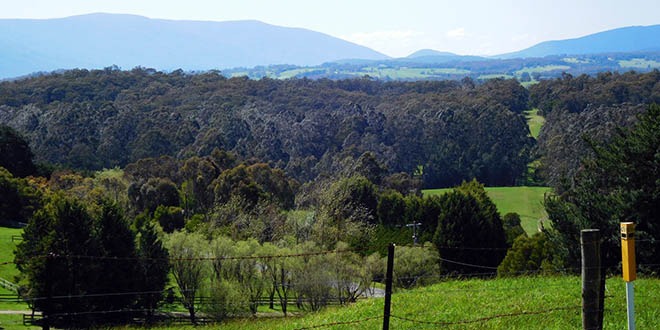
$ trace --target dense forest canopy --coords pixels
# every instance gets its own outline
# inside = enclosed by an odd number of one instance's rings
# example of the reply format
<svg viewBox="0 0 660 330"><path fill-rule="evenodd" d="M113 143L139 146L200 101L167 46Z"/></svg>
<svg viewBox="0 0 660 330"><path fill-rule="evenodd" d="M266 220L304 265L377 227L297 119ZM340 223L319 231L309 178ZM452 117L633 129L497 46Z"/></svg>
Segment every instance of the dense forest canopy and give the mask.
<svg viewBox="0 0 660 330"><path fill-rule="evenodd" d="M637 115L646 111L648 104L660 103L660 71L656 70L645 74L639 74L632 72L621 74L604 72L594 76L583 75L575 77L566 73L560 78L542 81L530 87L530 107L538 108L545 115L546 120L538 139L538 154L541 158L541 165L545 181L553 187L561 188L562 178L572 178L579 168L581 159L587 156L593 155L588 142L605 142L614 134L617 127L626 127L636 123Z"/></svg>
<svg viewBox="0 0 660 330"><path fill-rule="evenodd" d="M13 127L29 141L37 161L90 170L126 165L144 158L168 155L178 159L209 155L214 148L230 151L241 159L255 158L281 169L302 183L346 171L365 152L372 153L387 175L401 172L420 176L424 187L447 187L475 178L489 186L521 184L529 161L543 155L548 165L543 172L552 184L575 169L579 158L589 151L582 143L582 134L594 132L599 139L606 139L612 126L630 123L644 107L638 105L660 101L660 72L619 74L603 73L595 77L565 75L560 78L543 81L526 90L516 80L494 79L479 84L468 78L461 81L381 82L366 78L346 80L268 79L227 78L216 72L189 74L179 71L164 73L144 68L122 71L111 67L104 70L74 70L0 84L0 123ZM530 107L537 107L548 117L535 153L535 140L531 138L522 112Z"/></svg>
<svg viewBox="0 0 660 330"><path fill-rule="evenodd" d="M207 155L215 148L231 151L243 159L255 158L267 161L303 182L332 173L348 158L356 158L369 150L389 173L420 171L427 186L450 186L475 177L489 185L513 185L525 169L532 143L522 112L526 107L528 92L514 80L495 80L476 86L472 81L452 82L384 83L367 79L343 80L287 80L227 78L214 72L192 75L176 72L166 74L147 69L121 71L110 69L99 71L79 70L0 84L0 122L12 126L24 134L30 142L38 161L56 163L83 169L98 169L125 165L143 158L170 155L178 158Z"/></svg>

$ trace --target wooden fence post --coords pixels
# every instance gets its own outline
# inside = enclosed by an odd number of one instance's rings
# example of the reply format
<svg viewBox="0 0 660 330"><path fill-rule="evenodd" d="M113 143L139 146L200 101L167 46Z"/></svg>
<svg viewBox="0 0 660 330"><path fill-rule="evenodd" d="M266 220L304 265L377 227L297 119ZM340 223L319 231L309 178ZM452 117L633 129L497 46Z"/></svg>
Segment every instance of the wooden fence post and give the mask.
<svg viewBox="0 0 660 330"><path fill-rule="evenodd" d="M383 325L382 330L389 330L390 313L391 303L392 288L393 276L394 252L395 244L391 242L388 247L387 267L385 280L386 282L385 294L384 311Z"/></svg>
<svg viewBox="0 0 660 330"><path fill-rule="evenodd" d="M601 310L603 309L602 302L601 281L602 277L601 270L600 235L598 229L587 229L581 231L582 278L582 324L584 330L598 330L602 329L602 325Z"/></svg>

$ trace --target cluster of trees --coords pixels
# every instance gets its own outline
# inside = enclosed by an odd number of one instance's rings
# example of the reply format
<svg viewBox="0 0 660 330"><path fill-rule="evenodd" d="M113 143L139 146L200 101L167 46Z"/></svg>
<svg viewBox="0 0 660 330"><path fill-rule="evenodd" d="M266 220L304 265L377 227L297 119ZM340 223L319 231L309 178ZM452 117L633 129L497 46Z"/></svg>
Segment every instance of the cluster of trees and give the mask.
<svg viewBox="0 0 660 330"><path fill-rule="evenodd" d="M637 115L645 111L649 104L660 102L660 71L656 70L643 74L631 72L621 74L605 72L594 76L583 75L576 77L566 74L556 79L542 81L530 87L530 107L538 108L545 117L546 121L539 134L536 152L536 157L540 158L542 176L548 185L561 190L563 181L571 179L578 172L582 158L593 155L588 141L597 142L607 142L615 132L617 127L627 127L637 122Z"/></svg>
<svg viewBox="0 0 660 330"><path fill-rule="evenodd" d="M593 155L582 160L580 169L569 179L563 182L564 186L545 197L545 206L552 226L530 237L519 236L498 269L499 273L505 275L529 272L550 272L580 269L580 231L584 229L600 229L602 267L608 271L618 271L621 259L619 223L624 222L635 222L638 246L636 260L641 272L656 273L660 261L658 247L660 228L657 217L660 205L660 182L657 177L660 172L660 105L652 104L639 116L637 122L629 127L616 130L610 141L598 143L591 141L590 146Z"/></svg>
<svg viewBox="0 0 660 330"><path fill-rule="evenodd" d="M639 116L639 121L630 128L618 130L609 143L593 143L591 147L594 155L584 160L581 169L577 172L569 186L564 187L561 193L547 198L545 205L555 230L550 231L550 237L559 249L557 254L571 267L579 263L579 230L590 228L599 229L602 237L603 266L609 269L615 269L620 263L619 222L634 222L636 226L636 237L640 241L637 252L637 260L639 264L657 265L660 261L660 251L657 243L660 238L660 226L657 215L660 210L660 183L658 174L660 170L660 106L656 104L649 106L648 110Z"/></svg>
<svg viewBox="0 0 660 330"><path fill-rule="evenodd" d="M372 152L385 167L388 174L419 171L424 187L452 186L473 178L490 185L513 185L524 172L532 144L522 111L526 108L528 92L514 80L493 80L479 85L472 81L406 82L385 83L368 79L332 80L285 80L234 78L228 79L217 73L187 74L177 71L168 74L140 68L125 72L110 68L104 70L74 70L0 84L0 123L12 126L29 140L39 162L54 163L80 169L95 170L126 165L144 158L168 155L179 159L210 154L214 147L230 151L242 159L256 158L284 171L301 182L335 174L347 157L356 159L365 152Z"/></svg>
<svg viewBox="0 0 660 330"><path fill-rule="evenodd" d="M34 309L43 312L45 325L60 327L85 327L126 322L138 316L153 320L166 295L166 286L173 285L179 300L195 322L198 310L218 318L254 313L258 303L267 297L286 313L286 305L293 298L300 309L317 310L336 298L341 303L353 301L367 290L372 280L383 280L385 247L391 242L400 243L395 270L397 286L404 287L428 283L442 272L468 274L478 270L440 263L440 252L467 263L498 265L507 246L502 222L480 183L474 181L463 183L454 193L443 196L421 197L417 180L405 174L388 175L372 153L365 153L356 160L347 158L337 175L318 181L318 185L301 186L282 171L252 160L240 161L231 153L217 149L207 156L180 160L169 156L142 159L121 169L102 170L87 175L69 170L56 170L47 177L18 178L4 168L0 168L0 190L8 196L0 211L27 222L23 242L19 244L15 261L21 273L19 280L23 295ZM457 255L450 252L467 245L500 248L495 255L473 250ZM430 243L410 248L413 230L404 224L420 222L419 239ZM465 200L472 206L465 209Z"/></svg>
<svg viewBox="0 0 660 330"><path fill-rule="evenodd" d="M595 140L608 139L614 126L629 125L647 104L660 101L660 72L586 75L574 77L568 74L524 88L515 80L496 79L478 83L469 78L457 81L382 82L366 78L334 81L301 79L284 80L235 78L228 79L216 72L189 74L177 71L168 74L142 68L126 71L109 68L104 70L74 70L0 84L0 123L13 127L28 139L38 161L89 170L124 166L144 158L167 155L180 159L208 155L216 148L230 151L240 159L258 159L284 171L301 183L334 175L346 170L346 165L368 151L384 166L386 175L399 173L418 174L423 187L450 187L475 178L489 186L521 184L530 159L542 157L542 172L552 186L558 186L562 176L570 177L579 166L579 161L590 151L580 136L587 134ZM530 137L522 110L537 107L547 119L537 142Z"/></svg>
<svg viewBox="0 0 660 330"><path fill-rule="evenodd" d="M289 246L282 246L269 242L261 244L253 239L234 241L224 236L217 236L210 241L200 233L176 232L166 238L172 261L172 274L181 293L181 301L188 311L193 323L198 310L216 319L223 319L228 316L255 315L259 305L268 304L271 309L277 304L285 317L291 304L300 310L316 311L330 303L347 304L374 290L371 284L374 279L383 279L384 259L377 253L364 256L350 250L346 244L337 244L335 250L324 251L312 241ZM400 277L409 279L420 271L419 264L429 264L424 270L433 270L438 268L437 254L432 247L414 247L419 256L409 261L411 265L401 265L396 269Z"/></svg>
<svg viewBox="0 0 660 330"><path fill-rule="evenodd" d="M30 307L43 313L44 326L67 327L87 327L99 324L125 323L137 315L153 316L163 298L163 292L168 280L168 254L160 242L153 226L147 223L131 230L120 209L115 204L107 203L96 205L100 209L93 211L83 204L55 193L43 198L48 200L31 218L23 234L24 240L17 246L15 264L22 274L21 291Z"/></svg>

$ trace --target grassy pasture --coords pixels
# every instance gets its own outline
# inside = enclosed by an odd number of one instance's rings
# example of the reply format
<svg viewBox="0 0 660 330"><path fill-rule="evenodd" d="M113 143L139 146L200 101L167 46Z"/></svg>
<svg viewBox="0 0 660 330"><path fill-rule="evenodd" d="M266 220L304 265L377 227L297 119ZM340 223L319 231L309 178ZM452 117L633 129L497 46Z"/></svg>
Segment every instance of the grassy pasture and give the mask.
<svg viewBox="0 0 660 330"><path fill-rule="evenodd" d="M538 114L538 109L533 109L525 111L525 115L530 131L532 137L537 139L541 128L545 122L545 118Z"/></svg>
<svg viewBox="0 0 660 330"><path fill-rule="evenodd" d="M23 229L0 227L0 277L13 282L16 275L18 275L18 271L13 263L14 253L18 241L12 241L12 237L21 235ZM27 327L22 325L22 316L19 314L0 313L0 328L9 329L39 329L39 327ZM29 309L25 303L13 302L0 302L0 311L16 311L28 313ZM0 287L0 294L6 295L15 293L4 288Z"/></svg>
<svg viewBox="0 0 660 330"><path fill-rule="evenodd" d="M483 74L485 75L481 75L476 79L480 80L484 80L500 78L509 79L515 78L515 76L514 75L504 74Z"/></svg>
<svg viewBox="0 0 660 330"><path fill-rule="evenodd" d="M521 186L519 187L486 187L485 189L491 199L492 199L501 215L512 212L518 213L521 219L522 225L526 232L530 235L537 231L539 220L548 217L542 205L543 197L545 193L551 190L547 187L535 187ZM452 190L452 188L424 190L422 194L427 195L443 194Z"/></svg>
<svg viewBox="0 0 660 330"><path fill-rule="evenodd" d="M0 227L0 277L8 280L13 281L14 276L18 274L18 272L13 263L7 264L1 264L7 262L13 262L14 256L14 251L18 242L19 241L12 241L12 237L16 236L20 236L22 233L22 229L12 228Z"/></svg>
<svg viewBox="0 0 660 330"><path fill-rule="evenodd" d="M542 66L526 67L515 72L519 75L524 72L533 73L537 72L542 73L540 72L557 71L563 71L568 70L572 67L569 66L563 65L545 65L547 66Z"/></svg>
<svg viewBox="0 0 660 330"><path fill-rule="evenodd" d="M384 78L388 77L394 79L418 79L429 78L438 75L452 74L455 75L466 75L471 72L468 70L452 68L408 68L404 67L400 68L390 68L366 67L357 73L361 75L367 74L377 78Z"/></svg>
<svg viewBox="0 0 660 330"><path fill-rule="evenodd" d="M584 64L589 63L592 61L587 59L585 59L587 60L574 57L568 57L561 60L565 61L563 62L574 64Z"/></svg>
<svg viewBox="0 0 660 330"><path fill-rule="evenodd" d="M621 60L619 61L619 65L623 68L660 68L660 62L652 60L649 60L637 58L636 59L626 60Z"/></svg>
<svg viewBox="0 0 660 330"><path fill-rule="evenodd" d="M390 329L436 329L440 328L463 329L581 329L581 281L579 277L566 276L562 277L527 277L490 280L459 280L442 282L431 286L405 291L395 291L392 298ZM193 329L212 329L230 330L323 328L328 329L382 329L383 298L375 298L360 301L346 307L331 307L316 313L309 313L301 316L279 317L264 316L255 318L235 319L217 325L197 327ZM636 284L636 316L638 329L660 329L660 311L656 308L659 301L655 294L660 291L660 279L637 279ZM619 276L608 279L605 303L604 329L626 329L625 285ZM179 327L157 327L152 329L192 329L192 325ZM336 324L355 321L359 322L347 324ZM442 322L450 323L443 326Z"/></svg>

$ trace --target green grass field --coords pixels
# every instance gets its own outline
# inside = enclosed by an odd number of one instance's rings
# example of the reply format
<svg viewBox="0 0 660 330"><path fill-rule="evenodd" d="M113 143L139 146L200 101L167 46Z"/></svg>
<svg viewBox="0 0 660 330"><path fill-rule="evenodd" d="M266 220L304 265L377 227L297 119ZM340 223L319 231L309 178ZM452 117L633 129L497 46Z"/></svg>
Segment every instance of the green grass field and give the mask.
<svg viewBox="0 0 660 330"><path fill-rule="evenodd" d="M369 74L368 75L378 78L407 79L418 79L429 78L438 75L452 74L455 75L466 75L470 73L469 70L450 68L391 68L366 67L357 73L358 76Z"/></svg>
<svg viewBox="0 0 660 330"><path fill-rule="evenodd" d="M390 329L436 329L440 328L465 329L581 329L581 282L579 277L523 277L516 278L489 280L463 280L449 281L418 289L394 292L392 299ZM196 329L250 330L257 329L309 329L313 328L334 329L382 329L383 298L372 298L344 307L327 308L320 312L284 318L280 316L234 319L218 325L197 327ZM660 329L660 311L657 307L660 299L656 294L660 288L660 279L640 279L635 282L636 288L636 320L639 329ZM604 322L604 329L626 329L625 286L620 277L608 279L606 292ZM192 329L192 326L178 327L156 327L152 329Z"/></svg>
<svg viewBox="0 0 660 330"><path fill-rule="evenodd" d="M0 227L0 277L8 280L13 281L14 276L18 274L18 272L15 267L13 263L5 264L3 263L9 262L13 262L14 256L14 250L18 241L12 241L12 237L20 236L22 232L22 229Z"/></svg>
<svg viewBox="0 0 660 330"><path fill-rule="evenodd" d="M522 225L526 232L531 235L538 230L538 223L540 219L544 219L547 215L542 205L543 198L545 193L550 191L550 187L532 187L522 186L520 187L487 187L485 188L489 196L496 205L501 215L512 212L518 213L521 219ZM452 190L452 188L444 188L440 189L424 190L422 194L426 195L443 194Z"/></svg>
<svg viewBox="0 0 660 330"><path fill-rule="evenodd" d="M509 79L515 78L515 76L514 75L504 74L484 74L486 75L481 75L476 79L480 80L484 80L500 78Z"/></svg>
<svg viewBox="0 0 660 330"><path fill-rule="evenodd" d="M524 112L530 131L532 137L536 139L538 138L541 128L545 122L545 118L538 114L538 109L532 109Z"/></svg>
<svg viewBox="0 0 660 330"><path fill-rule="evenodd" d="M0 227L0 277L13 282L16 275L18 275L18 271L13 263L15 246L18 242L11 239L22 234L22 229ZM22 325L22 316L19 314L12 314L0 313L0 328L9 329L21 329L25 330L32 329L39 329L39 327L27 327ZM29 313L29 309L26 303L10 302L0 302L0 311L16 311ZM13 294L13 292L0 287L0 294L4 295Z"/></svg>
<svg viewBox="0 0 660 330"><path fill-rule="evenodd" d="M642 59L636 58L638 59L625 60L621 60L619 61L619 65L623 68L646 68L644 69L660 68L660 62L651 60Z"/></svg>
<svg viewBox="0 0 660 330"><path fill-rule="evenodd" d="M545 65L547 66L542 66L526 67L522 69L515 72L515 73L519 75L525 72L531 73L538 72L559 71L563 71L568 70L572 67L564 65L563 65Z"/></svg>

